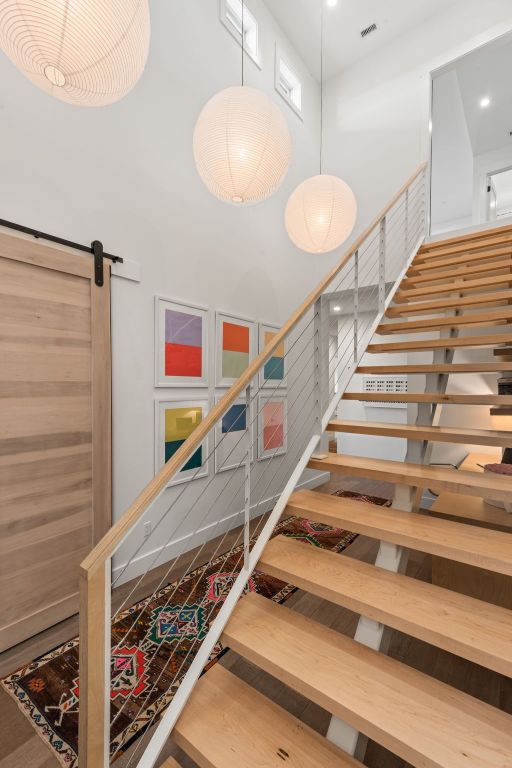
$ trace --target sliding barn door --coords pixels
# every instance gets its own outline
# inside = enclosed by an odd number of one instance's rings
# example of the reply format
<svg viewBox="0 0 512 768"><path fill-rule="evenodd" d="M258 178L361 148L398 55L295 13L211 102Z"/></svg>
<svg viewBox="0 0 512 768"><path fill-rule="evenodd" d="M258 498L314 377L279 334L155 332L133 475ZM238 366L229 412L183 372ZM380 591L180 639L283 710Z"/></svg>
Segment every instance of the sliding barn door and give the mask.
<svg viewBox="0 0 512 768"><path fill-rule="evenodd" d="M110 272L106 262L103 288L94 284L94 258L79 252L46 245L40 241L0 232L0 651L78 612L78 565L98 539L107 531L111 518L111 429Z"/></svg>

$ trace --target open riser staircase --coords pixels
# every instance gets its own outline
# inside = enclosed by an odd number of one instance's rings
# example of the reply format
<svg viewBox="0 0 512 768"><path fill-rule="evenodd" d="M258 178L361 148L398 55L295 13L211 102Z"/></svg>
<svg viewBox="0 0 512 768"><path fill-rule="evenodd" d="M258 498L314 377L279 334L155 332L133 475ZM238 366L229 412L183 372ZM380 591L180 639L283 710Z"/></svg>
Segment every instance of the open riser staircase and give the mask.
<svg viewBox="0 0 512 768"><path fill-rule="evenodd" d="M512 406L512 396L464 391L465 373L500 373L512 369L512 331L512 226L425 243L426 166L422 166L270 343L82 565L80 708L80 768L104 768L117 754L110 749L110 627L128 600L119 601L111 575L112 556L137 532L146 511L159 500L171 480L235 401L245 402L246 424L239 482L244 506L228 530L241 545L240 572L196 647L191 663L176 682L176 693L166 708L153 715L147 730L132 750L127 765L153 766L170 738L201 768L241 768L289 765L298 768L356 768L363 765L366 740L371 738L415 768L510 768L512 764L512 719L508 714L385 655L392 629L512 678L512 611L405 575L411 549L512 578L512 534L421 511L422 492L449 493L462 509L470 497L504 502L504 519L512 501L510 477L430 464L433 443L491 446L500 449L512 446L512 432L474 428L466 421L454 426L440 426L442 406ZM288 413L294 413L296 431L287 444L288 466L279 451L269 457L264 471L278 477L278 492L266 510L255 491L254 441L260 438L261 397L265 394L264 366L281 343L286 343ZM218 663L200 675L218 641L333 715L326 738L318 734ZM255 568L360 616L355 638L349 638L245 588ZM374 565L272 533L283 515L362 534L381 542ZM302 480L305 470L390 482L396 489L389 508L324 493ZM326 434L351 435L407 440L405 462L328 452ZM415 421L405 424L348 420L337 415L340 401L382 402L398 400L417 405ZM392 394L353 391L354 373L367 375L424 375L423 391ZM371 365L370 355L422 351L432 362ZM477 349L472 362L454 363L456 349ZM173 516L186 516L190 511L180 495L180 507L171 507ZM342 318L331 313L333 302L343 306ZM450 393L450 376L457 376L457 394ZM166 759L164 768L177 768L175 758ZM200 565L200 548L188 565ZM405 335L407 340L393 341L394 334Z"/></svg>

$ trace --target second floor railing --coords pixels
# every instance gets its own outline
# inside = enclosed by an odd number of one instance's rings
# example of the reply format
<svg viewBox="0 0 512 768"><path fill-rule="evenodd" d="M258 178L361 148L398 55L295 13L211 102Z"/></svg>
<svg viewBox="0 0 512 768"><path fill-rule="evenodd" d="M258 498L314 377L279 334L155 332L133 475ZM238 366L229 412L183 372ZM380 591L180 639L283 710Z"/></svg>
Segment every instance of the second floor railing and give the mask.
<svg viewBox="0 0 512 768"><path fill-rule="evenodd" d="M105 768L131 745L125 764L153 767L201 672L218 651L221 634L296 486L319 484L318 476L306 468L312 454L322 443L324 431L400 280L425 235L426 164L421 166L299 307L238 380L216 404L81 565L79 768ZM133 666L120 695L118 661L122 653ZM211 571L222 577L214 594L205 594L200 585ZM149 514L152 522L151 534L143 535ZM179 482L184 467L188 482ZM276 374L275 357L281 362ZM211 462L216 472L206 471Z"/></svg>

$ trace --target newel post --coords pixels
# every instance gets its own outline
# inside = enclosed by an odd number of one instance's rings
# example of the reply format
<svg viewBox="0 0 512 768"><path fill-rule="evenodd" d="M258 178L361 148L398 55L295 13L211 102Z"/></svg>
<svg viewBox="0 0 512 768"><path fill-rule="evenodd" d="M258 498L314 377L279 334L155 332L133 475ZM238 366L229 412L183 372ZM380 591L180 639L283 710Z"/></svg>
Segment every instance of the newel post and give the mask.
<svg viewBox="0 0 512 768"><path fill-rule="evenodd" d="M80 567L79 661L79 768L109 768L110 722L110 666L111 644L111 561L109 557L104 563L90 570Z"/></svg>

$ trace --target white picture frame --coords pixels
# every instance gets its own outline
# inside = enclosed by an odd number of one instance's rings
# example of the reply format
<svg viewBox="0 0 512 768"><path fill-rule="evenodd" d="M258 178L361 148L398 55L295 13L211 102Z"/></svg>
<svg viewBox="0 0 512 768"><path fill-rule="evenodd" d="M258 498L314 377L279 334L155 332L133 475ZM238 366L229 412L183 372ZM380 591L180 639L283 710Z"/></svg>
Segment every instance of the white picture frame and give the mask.
<svg viewBox="0 0 512 768"><path fill-rule="evenodd" d="M217 387L231 387L244 372L256 355L256 325L255 321L229 313L217 311L215 322L215 378ZM242 331L238 333L233 329L226 339L226 325L237 327L241 329L247 329L247 335Z"/></svg>
<svg viewBox="0 0 512 768"><path fill-rule="evenodd" d="M286 340L283 341L273 355L262 367L259 376L259 384L260 388L269 389L279 389L286 388ZM260 322L258 331L259 343L259 354L263 352L268 342L267 334L272 334L274 335L280 331L280 327L269 323Z"/></svg>
<svg viewBox="0 0 512 768"><path fill-rule="evenodd" d="M257 438L258 452L258 460L263 460L271 458L275 456L284 455L287 451L287 394L282 392L280 393L263 393L258 396L258 434ZM273 412L268 410L274 403L276 407ZM279 433L279 421L282 426L282 431ZM276 437L279 442L276 444Z"/></svg>
<svg viewBox="0 0 512 768"><path fill-rule="evenodd" d="M244 398L238 398L229 408L216 424L214 432L215 448L215 473L242 468L247 458L247 440L245 436L247 423L246 402ZM254 459L254 445L251 445L249 456L251 463ZM222 398L218 396L215 403L218 403Z"/></svg>
<svg viewBox="0 0 512 768"><path fill-rule="evenodd" d="M208 344L209 338L209 309L203 306L178 301L157 295L155 299L155 387L177 387L184 388L209 386L208 364L209 360ZM190 316L190 323L185 319Z"/></svg>
<svg viewBox="0 0 512 768"><path fill-rule="evenodd" d="M154 433L155 443L155 474L166 464L166 457L168 461L180 446L176 445L169 454L168 443L174 442L182 444L193 430L189 430L187 424L181 424L177 421L176 429L177 433L174 440L166 438L173 438L173 434L166 434L166 411L178 411L175 415L177 420L181 419L194 418L192 413L189 417L186 413L178 413L182 411L190 411L201 410L201 417L197 422L196 426L205 418L209 410L209 399L207 395L196 399L174 398L159 398L154 401L154 407L155 429ZM207 436L186 464L193 462L192 466L188 469L183 468L170 480L167 487L178 485L185 482L209 476L209 437ZM197 455L200 450L201 464L197 464Z"/></svg>

